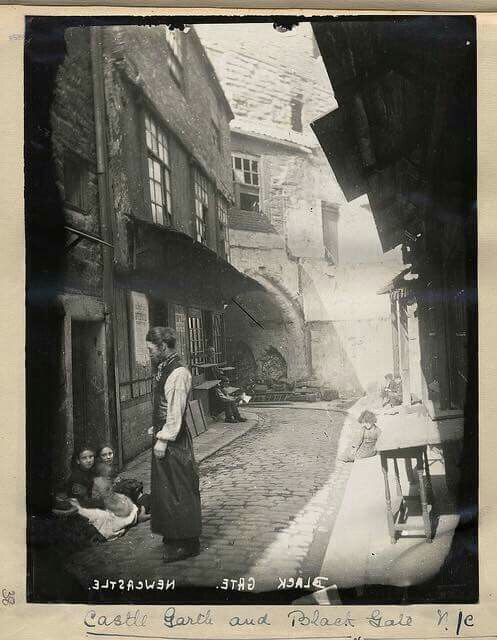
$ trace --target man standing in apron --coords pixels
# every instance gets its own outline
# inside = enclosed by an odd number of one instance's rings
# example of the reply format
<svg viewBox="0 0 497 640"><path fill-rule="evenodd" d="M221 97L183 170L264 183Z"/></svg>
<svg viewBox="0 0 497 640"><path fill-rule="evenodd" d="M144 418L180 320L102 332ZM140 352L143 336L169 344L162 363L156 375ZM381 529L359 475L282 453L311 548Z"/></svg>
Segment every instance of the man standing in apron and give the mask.
<svg viewBox="0 0 497 640"><path fill-rule="evenodd" d="M185 416L188 397L191 389L191 375L176 351L176 334L170 327L154 327L149 330L146 337L147 345L152 363L157 367L153 392L153 430L155 441L152 459L151 494L151 528L152 532L163 536L165 562L173 562L199 554L199 538L201 531L201 508L198 470L194 457L191 434L186 423Z"/></svg>

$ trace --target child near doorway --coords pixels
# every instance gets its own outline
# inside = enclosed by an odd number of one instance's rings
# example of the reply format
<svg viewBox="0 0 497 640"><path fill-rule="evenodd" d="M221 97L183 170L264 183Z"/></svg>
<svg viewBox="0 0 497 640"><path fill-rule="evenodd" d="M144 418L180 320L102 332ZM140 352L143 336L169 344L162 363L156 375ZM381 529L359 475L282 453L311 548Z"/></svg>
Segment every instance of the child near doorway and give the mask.
<svg viewBox="0 0 497 640"><path fill-rule="evenodd" d="M95 448L88 444L84 443L75 449L71 459L71 472L66 484L68 498L76 498L81 505L89 507L94 506L91 495L94 478Z"/></svg>
<svg viewBox="0 0 497 640"><path fill-rule="evenodd" d="M144 487L142 482L133 478L129 478L123 477L117 473L115 461L114 449L108 442L99 447L97 454L97 461L96 465L99 475L103 475L111 478L113 486L113 490L117 493L122 494L127 496L138 506L140 513L146 514L150 514L151 499L150 494L144 493Z"/></svg>

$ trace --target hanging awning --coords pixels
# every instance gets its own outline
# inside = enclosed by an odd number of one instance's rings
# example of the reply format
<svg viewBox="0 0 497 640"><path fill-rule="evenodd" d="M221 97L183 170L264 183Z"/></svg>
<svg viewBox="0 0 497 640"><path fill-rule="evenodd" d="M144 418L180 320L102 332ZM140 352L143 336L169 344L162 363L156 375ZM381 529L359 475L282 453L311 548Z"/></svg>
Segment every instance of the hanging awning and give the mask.
<svg viewBox="0 0 497 640"><path fill-rule="evenodd" d="M312 128L334 172L336 178L347 200L350 201L366 193L367 189L366 178L361 159L352 130L348 122L348 114L342 109L337 109L310 123Z"/></svg>
<svg viewBox="0 0 497 640"><path fill-rule="evenodd" d="M445 122L443 114L467 113L471 97L456 87L470 87L472 75L473 55L469 47L471 28L453 17L417 16L397 18L383 17L375 21L354 17L342 17L314 23L313 28L333 90L329 106L338 102L338 108L312 123L312 127L348 201L367 193L384 252L404 242L404 234L416 229L432 211L430 200L434 185L456 183L452 189L464 193L464 177L471 173L472 143L463 126L450 128ZM432 167L436 157L443 157L445 162Z"/></svg>
<svg viewBox="0 0 497 640"><path fill-rule="evenodd" d="M258 289L262 286L256 281L238 270L206 245L197 242L187 234L172 228L158 225L134 217L130 223L133 248L132 268L121 273L121 278L132 282L142 290L153 289L163 290L165 295L183 301L187 304L221 305L228 302L237 295L251 289Z"/></svg>

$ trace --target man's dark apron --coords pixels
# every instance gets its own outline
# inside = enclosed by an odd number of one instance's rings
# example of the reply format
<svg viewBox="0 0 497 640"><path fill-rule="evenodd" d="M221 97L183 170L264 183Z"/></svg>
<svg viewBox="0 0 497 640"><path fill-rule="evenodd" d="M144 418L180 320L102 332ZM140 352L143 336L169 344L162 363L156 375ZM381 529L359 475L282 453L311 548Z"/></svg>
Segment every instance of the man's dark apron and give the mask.
<svg viewBox="0 0 497 640"><path fill-rule="evenodd" d="M200 537L201 529L201 508L198 471L193 452L192 439L184 414L179 432L175 441L168 441L165 457L159 460L152 453L151 502L151 531L162 536L166 539L177 540ZM167 361L162 367L159 378L155 383L153 395L153 419L154 437L164 425L166 420L166 405L164 386L169 376L176 368L184 366L176 354L171 360Z"/></svg>

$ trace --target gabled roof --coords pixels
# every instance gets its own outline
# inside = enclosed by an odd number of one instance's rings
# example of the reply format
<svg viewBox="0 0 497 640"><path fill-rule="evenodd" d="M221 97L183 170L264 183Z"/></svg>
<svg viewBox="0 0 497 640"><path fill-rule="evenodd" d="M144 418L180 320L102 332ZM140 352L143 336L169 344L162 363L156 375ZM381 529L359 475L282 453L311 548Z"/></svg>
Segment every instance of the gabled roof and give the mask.
<svg viewBox="0 0 497 640"><path fill-rule="evenodd" d="M204 46L195 28L191 27L190 32L193 37L193 41L200 51L202 59L213 82L213 86L220 100L221 100L228 115L229 120L233 120L234 116L231 106L227 98L216 71L209 57L207 50Z"/></svg>

